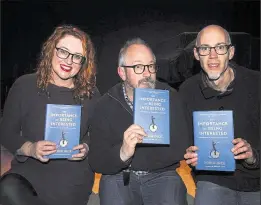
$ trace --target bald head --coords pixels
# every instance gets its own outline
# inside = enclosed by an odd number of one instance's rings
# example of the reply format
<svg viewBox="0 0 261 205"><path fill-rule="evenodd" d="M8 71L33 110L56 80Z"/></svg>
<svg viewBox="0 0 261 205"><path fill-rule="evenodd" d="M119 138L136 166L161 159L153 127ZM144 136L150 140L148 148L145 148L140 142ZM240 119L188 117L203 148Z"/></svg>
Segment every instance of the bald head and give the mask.
<svg viewBox="0 0 261 205"><path fill-rule="evenodd" d="M224 36L225 42L223 43L230 44L231 44L231 39L229 33L225 29L220 26L216 25L210 25L208 26L207 26L200 31L197 36L196 42L196 46L198 46L202 45L202 39L203 35L204 37L208 35L214 34Z"/></svg>
<svg viewBox="0 0 261 205"><path fill-rule="evenodd" d="M229 34L225 29L217 25L209 25L203 29L199 32L196 40L196 48L194 48L194 54L195 58L199 61L202 68L208 77L209 80L217 82L222 79L229 74L226 74L230 71L228 62L233 58L235 50L233 46L231 46L231 42Z"/></svg>

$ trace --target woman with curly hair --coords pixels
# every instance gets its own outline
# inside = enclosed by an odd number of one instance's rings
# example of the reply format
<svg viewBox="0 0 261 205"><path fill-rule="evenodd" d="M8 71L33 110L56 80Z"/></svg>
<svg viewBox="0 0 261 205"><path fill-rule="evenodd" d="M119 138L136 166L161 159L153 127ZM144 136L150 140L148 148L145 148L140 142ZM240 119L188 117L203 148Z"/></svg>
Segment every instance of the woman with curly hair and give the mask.
<svg viewBox="0 0 261 205"><path fill-rule="evenodd" d="M4 205L70 205L74 204L79 205L86 205L92 188L94 178L94 174L90 168L87 157L89 140L88 132L90 119L93 113L94 107L100 94L96 86L95 52L91 39L85 32L74 26L69 25L65 25L56 28L54 32L43 45L36 73L22 76L16 80L12 87L6 100L2 121L0 125L0 137L2 145L15 155L12 163L11 168L1 179L1 204ZM49 155L56 152L57 148L54 142L44 140L46 104L81 105L81 129L80 144L73 148L80 151L70 159L49 160L45 155Z"/></svg>

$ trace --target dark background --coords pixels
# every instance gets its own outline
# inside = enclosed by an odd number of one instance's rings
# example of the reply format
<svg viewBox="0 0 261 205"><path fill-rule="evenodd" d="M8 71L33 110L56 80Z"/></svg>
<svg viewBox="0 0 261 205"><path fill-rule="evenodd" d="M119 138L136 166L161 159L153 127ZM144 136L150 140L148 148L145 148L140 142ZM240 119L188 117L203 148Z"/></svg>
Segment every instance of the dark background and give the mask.
<svg viewBox="0 0 261 205"><path fill-rule="evenodd" d="M218 0L207 1L201 0L190 1L186 0L179 1L163 0L155 1L151 0L129 1L105 1L100 0L70 1L47 1L43 2L37 1L1 1L1 65L1 108L2 108L8 91L15 79L23 74L33 72L37 61L42 44L53 31L55 26L65 23L68 24L75 24L91 35L96 48L98 69L97 85L102 94L113 85L119 81L116 70L117 66L117 59L119 50L123 43L129 38L137 36L141 37L150 44L159 58L165 57L171 60L176 53L177 48L186 47L190 41L189 32L197 32L205 26L209 24L219 24L225 28L230 32L244 32L249 40L247 51L239 51L240 55L249 55L248 59L250 63L239 62L254 70L260 70L260 1ZM163 52L165 50L164 43L174 49L169 49L167 54ZM185 43L181 41L180 34L187 39ZM238 48L244 40L237 40Z"/></svg>

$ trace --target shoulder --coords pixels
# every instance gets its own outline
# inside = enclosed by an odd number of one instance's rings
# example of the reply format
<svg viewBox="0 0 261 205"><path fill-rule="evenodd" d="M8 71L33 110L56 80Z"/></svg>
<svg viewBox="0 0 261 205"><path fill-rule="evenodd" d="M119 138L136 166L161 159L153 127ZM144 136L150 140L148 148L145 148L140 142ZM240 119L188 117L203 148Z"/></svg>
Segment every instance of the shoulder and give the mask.
<svg viewBox="0 0 261 205"><path fill-rule="evenodd" d="M165 83L159 82L161 83L157 83L157 87L158 89L169 90L169 94L171 105L172 103L171 107L175 109L177 108L179 109L182 103L182 98L180 94L176 89Z"/></svg>
<svg viewBox="0 0 261 205"><path fill-rule="evenodd" d="M11 99L11 101L13 100L18 101L22 99L27 99L27 96L31 95L34 90L36 90L36 78L35 74L26 74L28 75L19 76L21 77L17 78L11 87L8 93L8 99Z"/></svg>
<svg viewBox="0 0 261 205"><path fill-rule="evenodd" d="M254 80L259 80L260 78L260 72L258 71L253 70L242 67L240 67L240 71L241 69L243 74L244 72L244 74L247 78L256 79Z"/></svg>
<svg viewBox="0 0 261 205"><path fill-rule="evenodd" d="M35 73L33 74L29 74L23 75L16 79L14 83L13 84L12 88L14 89L15 88L20 90L29 88L31 89L32 87L36 87L36 80L37 78Z"/></svg>
<svg viewBox="0 0 261 205"><path fill-rule="evenodd" d="M36 74L34 73L30 74L27 74L23 75L16 79L15 84L20 84L18 85L24 84L22 85L32 84L32 83L36 84L37 78Z"/></svg>
<svg viewBox="0 0 261 205"><path fill-rule="evenodd" d="M99 89L95 86L93 89L93 94L92 99L96 99L101 97L101 95Z"/></svg>
<svg viewBox="0 0 261 205"><path fill-rule="evenodd" d="M159 89L165 90L169 90L170 93L177 93L177 90L176 89L172 87L168 84L164 82L157 81L156 88Z"/></svg>
<svg viewBox="0 0 261 205"><path fill-rule="evenodd" d="M106 116L107 116L110 111L114 110L114 107L112 103L111 99L108 94L107 92L105 93L94 101L94 107L93 114L92 118L97 122Z"/></svg>
<svg viewBox="0 0 261 205"><path fill-rule="evenodd" d="M195 88L195 86L199 83L200 79L200 73L197 74L189 78L182 83L179 88L179 92L187 91Z"/></svg>
<svg viewBox="0 0 261 205"><path fill-rule="evenodd" d="M119 83L112 87L99 98L97 102L96 108L103 111L104 112L114 108L115 107L115 103L117 103L122 100L121 99L123 96L121 83Z"/></svg>
<svg viewBox="0 0 261 205"><path fill-rule="evenodd" d="M183 82L180 86L178 91L180 96L181 96L182 100L186 103L191 103L191 101L195 98L193 97L199 93L201 93L200 92L201 74L199 73L189 78Z"/></svg>
<svg viewBox="0 0 261 205"><path fill-rule="evenodd" d="M236 69L236 79L238 74L240 81L245 81L243 82L247 84L247 86L255 87L257 86L259 87L260 76L260 72L258 71L253 70L238 66Z"/></svg>
<svg viewBox="0 0 261 205"><path fill-rule="evenodd" d="M109 104L107 103L109 102L111 98L109 92L106 92L102 95L101 95L97 103L97 106L102 106L103 108L105 104Z"/></svg>

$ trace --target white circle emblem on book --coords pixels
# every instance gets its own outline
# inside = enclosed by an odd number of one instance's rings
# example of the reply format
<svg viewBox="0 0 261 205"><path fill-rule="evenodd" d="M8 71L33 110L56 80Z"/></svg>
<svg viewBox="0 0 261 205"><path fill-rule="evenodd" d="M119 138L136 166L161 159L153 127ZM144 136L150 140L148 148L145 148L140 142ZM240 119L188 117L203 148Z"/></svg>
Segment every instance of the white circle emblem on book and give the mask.
<svg viewBox="0 0 261 205"><path fill-rule="evenodd" d="M60 146L63 147L65 147L68 143L68 141L66 140L61 140L60 142Z"/></svg>
<svg viewBox="0 0 261 205"><path fill-rule="evenodd" d="M149 128L152 132L156 132L157 130L157 125L153 124L151 124Z"/></svg>
<svg viewBox="0 0 261 205"><path fill-rule="evenodd" d="M210 156L211 154L211 157L216 159L217 158L219 157L220 153L217 151L211 151Z"/></svg>

